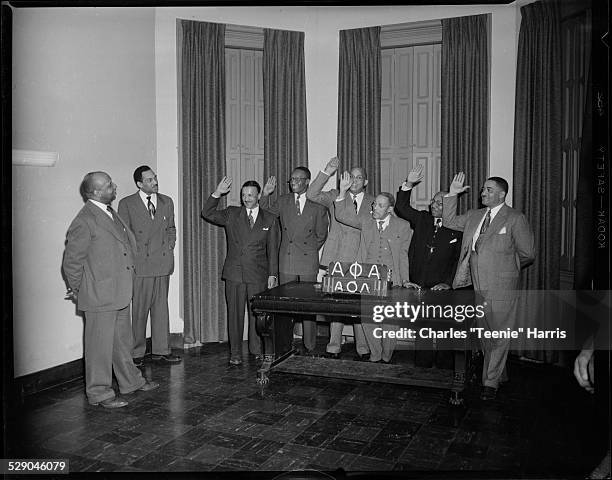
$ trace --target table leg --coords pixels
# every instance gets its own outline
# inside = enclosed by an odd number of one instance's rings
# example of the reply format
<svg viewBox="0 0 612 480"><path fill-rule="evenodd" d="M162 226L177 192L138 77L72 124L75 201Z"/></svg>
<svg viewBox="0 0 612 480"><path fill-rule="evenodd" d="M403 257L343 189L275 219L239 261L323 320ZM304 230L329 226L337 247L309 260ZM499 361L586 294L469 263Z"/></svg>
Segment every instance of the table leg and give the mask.
<svg viewBox="0 0 612 480"><path fill-rule="evenodd" d="M275 357L274 353L273 330L273 325L274 321L272 315L271 315L264 312L256 314L256 332L262 337L263 343L263 353L264 351L263 361L258 373L257 383L263 385L269 383L269 372Z"/></svg>
<svg viewBox="0 0 612 480"><path fill-rule="evenodd" d="M456 350L454 353L454 373L449 402L452 405L462 405L464 401L462 394L465 387L466 373L466 352L462 350Z"/></svg>

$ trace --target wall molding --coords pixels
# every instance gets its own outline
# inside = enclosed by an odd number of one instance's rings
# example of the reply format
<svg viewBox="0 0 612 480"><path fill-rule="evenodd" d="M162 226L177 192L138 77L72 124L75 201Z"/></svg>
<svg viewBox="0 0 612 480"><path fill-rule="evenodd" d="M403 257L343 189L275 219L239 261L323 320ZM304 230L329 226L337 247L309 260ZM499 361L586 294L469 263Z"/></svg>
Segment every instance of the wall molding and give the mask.
<svg viewBox="0 0 612 480"><path fill-rule="evenodd" d="M380 36L381 48L389 48L425 44L438 43L442 43L442 27L441 20L430 20L432 21L413 22L382 26Z"/></svg>
<svg viewBox="0 0 612 480"><path fill-rule="evenodd" d="M225 32L225 47L242 48L246 48L263 50L264 37L263 28L239 25L233 25L227 24Z"/></svg>

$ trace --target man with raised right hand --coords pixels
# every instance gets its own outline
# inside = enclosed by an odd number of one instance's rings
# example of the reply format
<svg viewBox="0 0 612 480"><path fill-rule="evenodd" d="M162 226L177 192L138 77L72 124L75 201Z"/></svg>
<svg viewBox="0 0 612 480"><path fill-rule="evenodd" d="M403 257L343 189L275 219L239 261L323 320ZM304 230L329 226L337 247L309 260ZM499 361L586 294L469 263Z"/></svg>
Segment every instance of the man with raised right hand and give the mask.
<svg viewBox="0 0 612 480"><path fill-rule="evenodd" d="M443 226L463 232L462 246L457 269L452 287L457 288L473 285L484 301L485 315L480 321L480 326L490 331L511 329L515 326L520 270L533 262L535 255L533 232L524 214L508 206L505 201L508 190L508 182L500 177L491 177L486 180L481 190L481 200L485 208L470 210L462 215L456 215L458 195L466 191L470 186L464 186L465 174L461 171L453 177L448 193L443 199ZM496 339L481 339L484 353L481 400L495 400L500 382L507 380L506 361L511 339L504 338Z"/></svg>
<svg viewBox="0 0 612 480"><path fill-rule="evenodd" d="M330 229L322 251L320 267L325 270L332 261L352 262L356 260L360 242L360 232L357 228L337 222L334 213L334 205L340 191L336 189L321 191L329 178L337 171L340 162L337 157L333 157L310 185L306 193L307 198L328 208L330 216ZM355 167L350 170L351 184L344 202L347 208L348 214L355 218L370 218L370 207L375 198L364 190L368 182L365 170L360 167ZM328 356L336 359L340 357L342 338L344 323L336 319L330 322L330 338L326 348ZM369 356L369 350L361 324L355 322L353 326L356 352L355 360L367 360Z"/></svg>
<svg viewBox="0 0 612 480"><path fill-rule="evenodd" d="M261 188L257 181L251 180L244 183L241 189L242 207L230 206L220 210L217 209L220 197L230 191L232 182L230 178L223 177L212 195L207 199L201 214L204 219L225 228L227 240L227 253L221 277L225 280L225 291L228 313L228 332L230 348L229 365L242 365L242 344L245 310L246 305L249 313L248 340L249 352L260 360L262 355L262 343L255 327L255 319L248 301L250 297L266 289L275 287L278 283L278 266L279 230L277 217L260 207Z"/></svg>

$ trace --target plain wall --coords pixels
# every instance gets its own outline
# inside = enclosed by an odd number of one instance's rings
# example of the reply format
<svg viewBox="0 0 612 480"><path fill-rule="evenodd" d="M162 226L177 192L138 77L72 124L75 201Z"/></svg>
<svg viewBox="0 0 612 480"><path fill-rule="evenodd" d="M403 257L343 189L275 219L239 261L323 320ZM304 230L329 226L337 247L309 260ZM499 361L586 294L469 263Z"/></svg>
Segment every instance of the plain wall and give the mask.
<svg viewBox="0 0 612 480"><path fill-rule="evenodd" d="M66 286L60 274L66 230L83 203L77 190L85 172L96 170L107 171L118 186L118 199L137 190L131 178L134 168L144 162L156 167L154 9L69 8L13 9L13 23L12 140L14 149L59 152L59 160L54 167L13 166L13 310L15 376L20 376L81 358L83 351L83 323L72 302L64 300Z"/></svg>

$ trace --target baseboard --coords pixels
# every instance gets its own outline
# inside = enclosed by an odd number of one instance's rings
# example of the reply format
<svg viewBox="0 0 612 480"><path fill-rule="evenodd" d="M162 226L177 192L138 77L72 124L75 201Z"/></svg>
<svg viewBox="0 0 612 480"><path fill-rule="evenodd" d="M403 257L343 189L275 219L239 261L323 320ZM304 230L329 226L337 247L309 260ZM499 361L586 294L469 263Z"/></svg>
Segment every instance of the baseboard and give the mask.
<svg viewBox="0 0 612 480"><path fill-rule="evenodd" d="M83 357L60 365L26 375L15 378L15 385L17 393L22 399L25 396L32 395L40 392L84 377L84 364ZM174 349L183 349L183 333L171 333L169 339L170 347ZM151 337L147 338L147 353L151 353Z"/></svg>
<svg viewBox="0 0 612 480"><path fill-rule="evenodd" d="M15 378L15 383L18 395L22 397L34 394L83 377L84 375L84 366L83 357L63 364L30 374Z"/></svg>

